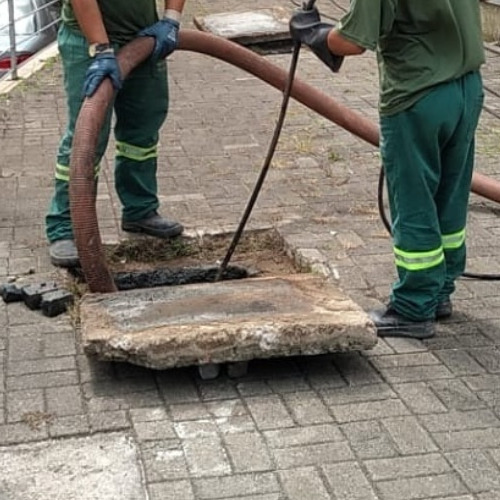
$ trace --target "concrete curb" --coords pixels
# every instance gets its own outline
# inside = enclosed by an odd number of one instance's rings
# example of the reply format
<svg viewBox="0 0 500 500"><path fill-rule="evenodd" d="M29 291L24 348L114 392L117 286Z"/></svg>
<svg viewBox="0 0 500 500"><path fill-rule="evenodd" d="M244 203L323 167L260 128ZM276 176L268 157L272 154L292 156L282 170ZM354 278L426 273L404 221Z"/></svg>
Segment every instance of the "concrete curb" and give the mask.
<svg viewBox="0 0 500 500"><path fill-rule="evenodd" d="M21 83L45 67L46 62L59 54L57 42L53 42L24 63L18 68L18 79L14 80L8 79L0 80L0 95L7 94L15 88Z"/></svg>

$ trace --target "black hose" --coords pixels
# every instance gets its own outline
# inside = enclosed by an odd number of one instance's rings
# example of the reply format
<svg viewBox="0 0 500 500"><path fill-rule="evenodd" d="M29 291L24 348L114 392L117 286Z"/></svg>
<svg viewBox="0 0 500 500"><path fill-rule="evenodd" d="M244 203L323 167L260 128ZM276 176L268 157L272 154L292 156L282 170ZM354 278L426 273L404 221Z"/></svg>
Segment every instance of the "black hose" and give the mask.
<svg viewBox="0 0 500 500"><path fill-rule="evenodd" d="M241 238L242 234L256 202L272 162L280 136L286 116L288 106L290 99L292 86L294 81L301 45L299 42L295 42L287 80L285 85L281 107L279 115L264 163L257 181L243 215L236 230L230 245L215 277L215 281L220 281ZM302 9L309 10L313 8L316 0L310 0L302 5Z"/></svg>
<svg viewBox="0 0 500 500"><path fill-rule="evenodd" d="M389 221L385 211L383 194L384 188L384 182L385 178L383 166L380 169L378 185L377 199L378 205L379 214L384 226L390 235L392 236L392 230L390 221ZM465 278L470 279L488 281L495 281L500 280L500 274L473 273L465 271L461 276Z"/></svg>

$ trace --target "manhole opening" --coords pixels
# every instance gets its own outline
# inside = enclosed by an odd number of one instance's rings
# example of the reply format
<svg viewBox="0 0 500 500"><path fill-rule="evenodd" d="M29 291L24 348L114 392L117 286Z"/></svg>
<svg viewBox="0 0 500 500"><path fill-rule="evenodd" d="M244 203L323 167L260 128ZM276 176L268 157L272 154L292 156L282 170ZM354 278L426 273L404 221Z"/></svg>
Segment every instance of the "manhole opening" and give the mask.
<svg viewBox="0 0 500 500"><path fill-rule="evenodd" d="M220 263L224 257L233 237L233 233L222 233L196 237L184 236L168 241L144 237L129 239L114 245L104 245L108 264L119 290L126 290L164 286L176 286L196 283L215 282ZM226 280L242 279L255 277L289 275L301 272L287 253L283 238L274 230L247 231L242 237L224 274L221 279ZM81 270L76 270L72 273L79 282L85 281Z"/></svg>

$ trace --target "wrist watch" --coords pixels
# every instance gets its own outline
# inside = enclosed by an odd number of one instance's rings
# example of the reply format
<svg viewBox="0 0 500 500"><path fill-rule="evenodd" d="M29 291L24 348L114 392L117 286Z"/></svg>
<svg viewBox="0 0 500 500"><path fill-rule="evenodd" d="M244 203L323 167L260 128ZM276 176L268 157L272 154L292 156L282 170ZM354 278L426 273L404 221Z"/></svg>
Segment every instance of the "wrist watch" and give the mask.
<svg viewBox="0 0 500 500"><path fill-rule="evenodd" d="M89 49L88 52L90 57L93 58L98 54L107 53L114 53L114 49L110 43L93 43L89 45Z"/></svg>

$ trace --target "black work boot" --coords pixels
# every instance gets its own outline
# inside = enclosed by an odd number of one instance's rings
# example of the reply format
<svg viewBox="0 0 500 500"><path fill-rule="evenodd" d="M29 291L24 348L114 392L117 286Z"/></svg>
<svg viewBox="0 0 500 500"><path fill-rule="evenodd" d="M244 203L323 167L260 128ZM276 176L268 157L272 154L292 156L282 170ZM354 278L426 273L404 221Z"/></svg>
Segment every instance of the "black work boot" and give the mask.
<svg viewBox="0 0 500 500"><path fill-rule="evenodd" d="M438 303L436 310L435 316L437 320L449 318L452 314L453 312L453 308L451 300L449 298L447 299L442 301Z"/></svg>
<svg viewBox="0 0 500 500"><path fill-rule="evenodd" d="M401 337L419 339L426 339L435 336L435 327L434 322L430 320L422 321L413 321L404 317L397 312L390 305L384 309L370 312L370 316L377 328L377 335L380 337Z"/></svg>
<svg viewBox="0 0 500 500"><path fill-rule="evenodd" d="M136 221L122 221L122 230L124 231L136 233L141 233L164 239L169 239L181 235L184 229L180 223L162 217L155 211L153 211L144 218Z"/></svg>
<svg viewBox="0 0 500 500"><path fill-rule="evenodd" d="M50 244L49 251L50 261L54 266L66 268L73 268L79 266L79 260L77 248L74 239L63 239L55 241Z"/></svg>

